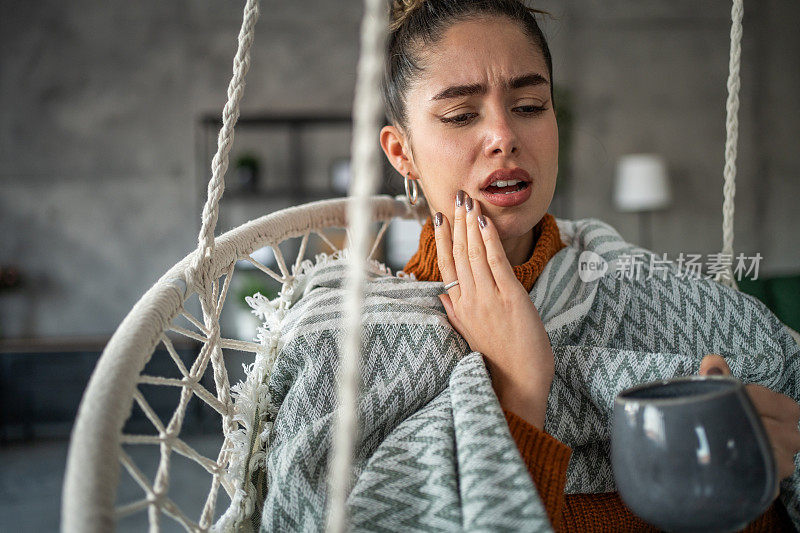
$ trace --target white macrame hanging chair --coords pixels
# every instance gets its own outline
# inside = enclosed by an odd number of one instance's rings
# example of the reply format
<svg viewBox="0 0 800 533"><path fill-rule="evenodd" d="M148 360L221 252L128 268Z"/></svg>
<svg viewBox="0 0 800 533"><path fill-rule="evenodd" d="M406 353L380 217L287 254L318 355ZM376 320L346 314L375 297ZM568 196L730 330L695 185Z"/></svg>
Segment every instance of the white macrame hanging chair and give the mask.
<svg viewBox="0 0 800 533"><path fill-rule="evenodd" d="M350 198L320 201L282 210L247 223L215 238L214 232L246 74L249 68L249 53L259 12L259 0L247 0L215 157L196 250L170 269L136 304L109 341L91 377L80 406L70 442L62 499L62 530L69 532L112 532L118 519L145 512L150 532L182 526L187 531L233 530L253 513L253 502L248 500L244 472L247 467L237 455L235 437L241 426L241 404L233 402L224 357L226 350L250 352L269 374L276 353L257 342L221 337L219 319L238 262L246 260L287 289L301 267L310 241L318 239L333 251L337 249L324 232L331 228L348 228L351 271L345 317L335 436L329 478L327 530L339 533L346 529L346 493L357 424L355 412L358 379L360 308L367 259L373 256L389 223L396 218L421 220L428 215L423 201L411 206L403 197L373 196L381 171L381 154L375 140L384 118L379 88L385 51L383 46L387 24L384 0L365 0L355 97L352 154L354 174ZM743 0L733 0L730 67L728 87L724 181L723 253L733 255L733 218L742 6ZM169 492L171 468L175 454L194 462L208 473L208 492L198 516L188 516ZM224 442L214 458L201 455L180 436L189 401L202 402L220 417ZM161 420L146 398L150 386L170 387L180 392L170 420ZM142 489L142 496L128 502L116 502L121 465ZM170 365L180 377L162 377L142 373L156 350L169 355ZM135 404L153 425L152 432L140 436L122 432ZM190 367L184 364L168 332L199 342L201 347ZM158 466L150 478L126 449L134 446L150 449ZM254 258L252 253L266 246L273 250L279 272L274 271ZM287 262L279 245L289 239L300 239L295 261ZM731 270L718 276L717 281L736 289ZM202 318L189 313L187 303L195 298L199 301ZM205 387L200 379L208 373L213 374L214 392ZM229 500L226 506L219 504L220 486ZM276 299L278 311L284 310L289 299ZM381 223L371 246L374 223Z"/></svg>

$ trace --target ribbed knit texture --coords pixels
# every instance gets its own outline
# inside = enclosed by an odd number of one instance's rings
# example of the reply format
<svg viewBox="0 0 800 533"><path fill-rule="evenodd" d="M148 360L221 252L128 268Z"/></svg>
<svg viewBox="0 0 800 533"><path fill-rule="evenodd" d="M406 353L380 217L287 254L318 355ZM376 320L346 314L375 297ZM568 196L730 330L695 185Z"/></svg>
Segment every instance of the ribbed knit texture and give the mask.
<svg viewBox="0 0 800 533"><path fill-rule="evenodd" d="M572 452L571 448L545 432L532 425L511 411L504 410L511 434L538 491L554 530L560 532L590 533L603 531L624 532L656 532L661 531L637 517L627 508L617 492L590 494L564 494L568 465ZM513 267L515 274L529 293L548 261L564 246L554 217L547 213L534 228L534 248L530 259L523 264ZM413 273L419 281L442 281L437 262L436 246L432 222L429 217L423 227L418 250L404 268L405 273ZM796 531L782 503L777 499L768 510L744 529L745 533L780 532L791 533Z"/></svg>
<svg viewBox="0 0 800 533"><path fill-rule="evenodd" d="M525 263L512 267L515 274L528 292L530 292L536 280L548 261L560 250L566 246L561 240L559 231L554 217L547 212L534 228L534 248L531 256ZM419 281L442 281L441 274L438 267L434 228L430 216L424 224L421 232L419 249L412 257L403 269L405 272L414 274Z"/></svg>
<svg viewBox="0 0 800 533"><path fill-rule="evenodd" d="M524 462L536 486L554 529L558 531L561 527L563 506L564 500L563 496L567 475L567 469L572 452L571 448L545 432L540 430L512 412L504 409L504 413L511 433L522 456Z"/></svg>

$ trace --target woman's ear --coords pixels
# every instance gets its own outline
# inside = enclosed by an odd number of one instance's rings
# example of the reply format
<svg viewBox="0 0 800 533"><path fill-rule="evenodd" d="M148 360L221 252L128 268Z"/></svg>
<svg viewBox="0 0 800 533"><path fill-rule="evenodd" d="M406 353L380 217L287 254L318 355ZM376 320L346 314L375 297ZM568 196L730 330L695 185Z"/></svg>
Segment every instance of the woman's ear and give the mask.
<svg viewBox="0 0 800 533"><path fill-rule="evenodd" d="M394 168L403 176L408 172L413 170L411 162L407 156L406 151L406 139L402 132L394 126L390 125L383 127L380 132L380 144L387 158Z"/></svg>

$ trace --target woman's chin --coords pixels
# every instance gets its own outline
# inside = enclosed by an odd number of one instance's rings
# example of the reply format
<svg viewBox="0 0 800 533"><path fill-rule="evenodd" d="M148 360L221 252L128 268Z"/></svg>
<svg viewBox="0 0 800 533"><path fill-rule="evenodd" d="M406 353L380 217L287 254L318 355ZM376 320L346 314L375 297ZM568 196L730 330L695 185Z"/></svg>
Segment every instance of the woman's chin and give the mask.
<svg viewBox="0 0 800 533"><path fill-rule="evenodd" d="M499 217L498 220L491 219L494 222L501 240L520 237L530 232L535 225L536 221L530 220L528 216L524 219L521 217Z"/></svg>
<svg viewBox="0 0 800 533"><path fill-rule="evenodd" d="M547 212L549 204L534 203L532 198L517 209L499 209L498 212L491 212L495 209L487 209L486 213L495 225L501 239L517 238L528 234L541 220Z"/></svg>
<svg viewBox="0 0 800 533"><path fill-rule="evenodd" d="M498 231L499 236L502 240L523 236L529 233L545 214L547 208L540 203L535 197L531 197L527 201L520 205L512 208L499 208L485 203L481 203L481 207L494 224Z"/></svg>

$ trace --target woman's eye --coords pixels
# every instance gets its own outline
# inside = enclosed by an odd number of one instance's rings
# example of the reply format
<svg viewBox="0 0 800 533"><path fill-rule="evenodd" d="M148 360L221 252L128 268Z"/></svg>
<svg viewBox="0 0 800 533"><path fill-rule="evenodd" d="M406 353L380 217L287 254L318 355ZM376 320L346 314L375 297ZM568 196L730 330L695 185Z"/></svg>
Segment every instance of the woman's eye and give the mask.
<svg viewBox="0 0 800 533"><path fill-rule="evenodd" d="M520 106L515 108L516 110L520 110L521 113L528 115L538 115L542 113L547 110L547 107L530 105L526 105L524 106Z"/></svg>
<svg viewBox="0 0 800 533"><path fill-rule="evenodd" d="M441 117L440 120L445 123L456 125L465 125L472 121L479 114L470 112L471 113L463 113L448 117ZM538 116L545 112L548 108L544 106L525 105L513 108L513 110L525 116Z"/></svg>
<svg viewBox="0 0 800 533"><path fill-rule="evenodd" d="M441 117L441 121L445 123L450 123L456 125L462 125L467 124L473 117L478 115L475 113L464 113L449 117Z"/></svg>

